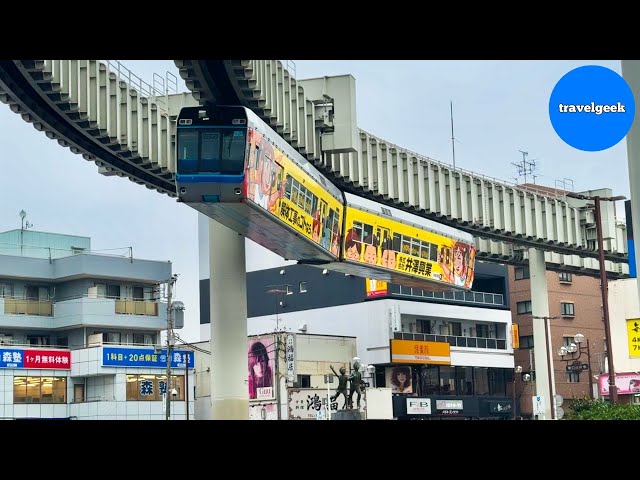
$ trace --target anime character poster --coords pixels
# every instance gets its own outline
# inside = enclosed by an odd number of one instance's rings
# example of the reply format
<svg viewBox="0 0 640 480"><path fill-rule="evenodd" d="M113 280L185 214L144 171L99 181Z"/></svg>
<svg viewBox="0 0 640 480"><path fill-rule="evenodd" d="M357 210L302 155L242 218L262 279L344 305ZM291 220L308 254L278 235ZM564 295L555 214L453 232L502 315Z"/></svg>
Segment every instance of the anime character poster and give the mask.
<svg viewBox="0 0 640 480"><path fill-rule="evenodd" d="M474 246L456 240L452 247L443 245L438 252L438 261L442 269L443 279L449 283L462 287L471 288L473 282L476 250Z"/></svg>
<svg viewBox="0 0 640 480"><path fill-rule="evenodd" d="M250 156L247 167L246 174L246 180L247 184L246 193L247 198L271 213L277 214L278 200L283 197L285 184L283 169L277 160L283 155L275 149L269 142L265 140L259 132L253 131L250 141L251 143Z"/></svg>
<svg viewBox="0 0 640 480"><path fill-rule="evenodd" d="M276 347L274 335L251 337L248 342L248 378L249 400L267 400L275 398L275 351Z"/></svg>

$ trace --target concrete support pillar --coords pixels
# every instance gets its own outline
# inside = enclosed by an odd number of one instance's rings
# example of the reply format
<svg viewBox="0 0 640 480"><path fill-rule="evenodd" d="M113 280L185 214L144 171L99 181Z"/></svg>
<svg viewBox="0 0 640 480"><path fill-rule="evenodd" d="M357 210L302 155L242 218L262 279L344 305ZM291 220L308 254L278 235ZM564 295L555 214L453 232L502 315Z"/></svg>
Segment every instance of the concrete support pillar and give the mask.
<svg viewBox="0 0 640 480"><path fill-rule="evenodd" d="M622 75L632 90L635 102L635 106L636 112L634 121L631 128L626 137L630 188L630 195L631 207L633 218L633 227L634 243L636 263L636 272L640 272L640 125L638 111L640 108L640 61L634 60L622 60ZM640 280L638 283L638 295L640 298Z"/></svg>
<svg viewBox="0 0 640 480"><path fill-rule="evenodd" d="M555 382L552 365L550 369L551 337L550 333L548 295L544 251L533 248L529 248L528 252L529 260L533 334L534 340L534 352L536 387L536 395L542 397L544 408L544 419L552 419L552 412L553 398L555 394Z"/></svg>
<svg viewBox="0 0 640 480"><path fill-rule="evenodd" d="M247 339L246 273L245 256L245 238L223 225L213 220L209 220L210 304L211 346L211 399L213 420L249 420L248 384Z"/></svg>

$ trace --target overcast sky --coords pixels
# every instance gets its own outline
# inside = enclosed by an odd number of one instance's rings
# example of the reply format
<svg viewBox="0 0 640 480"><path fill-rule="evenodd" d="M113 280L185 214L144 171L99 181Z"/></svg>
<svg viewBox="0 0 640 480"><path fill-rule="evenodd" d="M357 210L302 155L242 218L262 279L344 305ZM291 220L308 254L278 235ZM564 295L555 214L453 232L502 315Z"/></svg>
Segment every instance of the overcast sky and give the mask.
<svg viewBox="0 0 640 480"><path fill-rule="evenodd" d="M358 126L383 139L440 161L452 163L450 101L453 105L456 166L511 182L523 182L512 162L523 160L519 150L528 151L528 160L536 159L536 183L554 187L557 181L571 181L576 191L608 187L617 195L630 196L625 140L603 152L582 152L567 145L555 134L548 115L548 101L555 83L571 69L584 65L602 65L620 73L620 61L323 61L295 60L297 78L351 74L356 80ZM3 186L0 196L0 232L20 227L19 211L24 209L35 230L92 237L92 250L105 250L132 246L135 258L172 261L174 272L179 274L175 299L185 302L186 326L179 334L187 341L199 341L197 213L166 196L119 177L106 177L98 174L96 165L72 153L33 128L4 104L0 104L0 134ZM180 90L186 90L172 61L129 60L122 62L143 79L152 82L154 72L162 76L168 71L178 76ZM618 215L625 213L619 204Z"/></svg>

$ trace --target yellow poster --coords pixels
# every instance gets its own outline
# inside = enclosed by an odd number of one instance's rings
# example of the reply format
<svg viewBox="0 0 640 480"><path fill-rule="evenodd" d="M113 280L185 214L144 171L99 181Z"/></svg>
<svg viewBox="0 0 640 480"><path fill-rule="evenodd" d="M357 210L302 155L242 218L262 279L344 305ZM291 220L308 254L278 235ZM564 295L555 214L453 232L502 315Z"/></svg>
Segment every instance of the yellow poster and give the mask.
<svg viewBox="0 0 640 480"><path fill-rule="evenodd" d="M476 250L474 246L464 242L446 237L421 228L367 212L350 206L347 210L344 244L344 260L376 266L421 278L470 289L473 282Z"/></svg>
<svg viewBox="0 0 640 480"><path fill-rule="evenodd" d="M640 357L640 319L636 318L637 319L627 319L627 329L629 352L629 357Z"/></svg>
<svg viewBox="0 0 640 480"><path fill-rule="evenodd" d="M275 148L257 131L253 131L249 139L251 147L245 175L246 198L276 217L290 227L337 257L341 240L340 229L343 208L342 203L279 150Z"/></svg>
<svg viewBox="0 0 640 480"><path fill-rule="evenodd" d="M519 347L519 329L518 324L512 324L512 341L513 349L518 349Z"/></svg>
<svg viewBox="0 0 640 480"><path fill-rule="evenodd" d="M369 298L374 297L383 296L387 295L387 282L366 278L366 297Z"/></svg>

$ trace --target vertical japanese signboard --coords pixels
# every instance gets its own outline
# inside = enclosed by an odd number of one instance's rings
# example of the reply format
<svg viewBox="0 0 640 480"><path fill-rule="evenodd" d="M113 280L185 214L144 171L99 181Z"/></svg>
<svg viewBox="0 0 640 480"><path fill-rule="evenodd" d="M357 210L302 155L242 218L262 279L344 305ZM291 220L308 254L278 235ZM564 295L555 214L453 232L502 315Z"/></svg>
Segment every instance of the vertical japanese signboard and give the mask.
<svg viewBox="0 0 640 480"><path fill-rule="evenodd" d="M289 333L286 335L285 348L286 368L287 382L294 382L296 378L296 338L295 334Z"/></svg>

